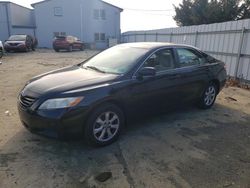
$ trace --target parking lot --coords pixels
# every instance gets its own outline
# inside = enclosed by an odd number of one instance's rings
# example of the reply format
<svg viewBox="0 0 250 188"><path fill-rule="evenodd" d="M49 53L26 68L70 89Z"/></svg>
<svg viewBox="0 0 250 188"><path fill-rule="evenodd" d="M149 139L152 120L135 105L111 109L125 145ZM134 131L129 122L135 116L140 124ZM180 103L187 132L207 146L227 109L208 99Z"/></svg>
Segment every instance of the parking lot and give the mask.
<svg viewBox="0 0 250 188"><path fill-rule="evenodd" d="M99 148L91 147L81 140L60 141L56 139L31 134L21 124L19 120L16 106L18 93L29 79L36 75L52 70L70 65L76 64L96 53L98 51L68 52L56 53L52 50L40 49L35 52L23 53L9 53L1 59L0 70L0 187L6 188L13 187L105 187L119 187L123 188L136 187L175 188L204 187L210 188L225 187L250 188L250 91L232 87L224 88L218 97L216 103L211 110L201 110L193 106L178 108L173 111L138 119L129 123L118 141L110 146Z"/></svg>

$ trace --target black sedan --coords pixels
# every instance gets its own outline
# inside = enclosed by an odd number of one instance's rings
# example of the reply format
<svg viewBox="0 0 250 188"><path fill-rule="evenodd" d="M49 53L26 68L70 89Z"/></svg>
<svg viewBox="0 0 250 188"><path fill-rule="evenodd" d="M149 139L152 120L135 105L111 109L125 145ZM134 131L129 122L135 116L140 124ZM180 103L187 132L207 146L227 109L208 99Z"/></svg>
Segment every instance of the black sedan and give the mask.
<svg viewBox="0 0 250 188"><path fill-rule="evenodd" d="M226 72L223 63L208 55L196 48L189 46L164 43L128 43L115 46L106 50L87 60L77 65L57 70L35 77L28 82L19 95L18 107L21 121L23 125L33 132L50 129L59 134L59 137L63 137L69 134L82 134L89 143L97 145L106 145L111 143L117 139L126 121L129 114L138 114L144 109L148 109L159 108L163 106L167 107L182 102L191 101L196 103L200 107L204 109L208 109L214 104L217 95L223 87L226 81Z"/></svg>

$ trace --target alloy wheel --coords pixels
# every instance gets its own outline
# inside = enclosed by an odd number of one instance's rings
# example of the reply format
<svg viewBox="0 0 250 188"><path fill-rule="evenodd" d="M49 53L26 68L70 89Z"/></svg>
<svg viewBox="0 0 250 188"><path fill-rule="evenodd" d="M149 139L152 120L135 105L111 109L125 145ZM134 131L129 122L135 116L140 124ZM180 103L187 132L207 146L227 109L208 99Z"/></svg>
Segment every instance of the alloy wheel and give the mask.
<svg viewBox="0 0 250 188"><path fill-rule="evenodd" d="M209 106L212 105L216 97L216 90L214 86L212 85L210 86L209 86L205 92L204 99L205 105Z"/></svg>
<svg viewBox="0 0 250 188"><path fill-rule="evenodd" d="M114 112L108 111L103 113L97 117L94 123L93 130L94 138L101 142L106 142L112 139L117 133L119 129L120 125L120 121L119 116Z"/></svg>

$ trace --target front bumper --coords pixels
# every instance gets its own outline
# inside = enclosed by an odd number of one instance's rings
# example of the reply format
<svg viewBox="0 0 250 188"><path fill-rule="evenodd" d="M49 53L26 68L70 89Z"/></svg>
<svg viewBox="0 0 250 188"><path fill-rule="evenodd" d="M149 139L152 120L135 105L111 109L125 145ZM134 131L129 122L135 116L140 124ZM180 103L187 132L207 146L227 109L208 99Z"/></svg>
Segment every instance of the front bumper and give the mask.
<svg viewBox="0 0 250 188"><path fill-rule="evenodd" d="M47 131L51 132L52 131L58 137L63 138L71 136L77 136L82 135L83 131L83 128L86 117L87 109L82 108L72 109L65 109L41 111L33 111L30 109L24 109L18 102L18 110L21 122L27 129L33 132L41 133L42 132L46 134Z"/></svg>
<svg viewBox="0 0 250 188"><path fill-rule="evenodd" d="M66 50L70 48L68 47L71 45L65 44L55 44L57 45L53 45L53 49L58 49L58 50L62 49Z"/></svg>
<svg viewBox="0 0 250 188"><path fill-rule="evenodd" d="M25 51L26 50L26 46L24 45L13 46L5 45L4 49L5 47L5 50L10 51Z"/></svg>

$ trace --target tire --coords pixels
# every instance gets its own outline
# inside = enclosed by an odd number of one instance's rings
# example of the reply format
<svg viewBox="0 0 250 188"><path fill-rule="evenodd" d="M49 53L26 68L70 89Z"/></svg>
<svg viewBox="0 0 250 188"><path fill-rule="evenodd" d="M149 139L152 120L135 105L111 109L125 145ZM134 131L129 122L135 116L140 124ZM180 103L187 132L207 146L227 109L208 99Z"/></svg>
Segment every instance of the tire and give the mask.
<svg viewBox="0 0 250 188"><path fill-rule="evenodd" d="M72 52L73 51L73 47L71 46L68 47L68 52Z"/></svg>
<svg viewBox="0 0 250 188"><path fill-rule="evenodd" d="M59 52L59 49L54 49L55 52Z"/></svg>
<svg viewBox="0 0 250 188"><path fill-rule="evenodd" d="M2 58L3 54L3 50L1 48L0 50L0 58Z"/></svg>
<svg viewBox="0 0 250 188"><path fill-rule="evenodd" d="M84 51L84 46L82 45L80 49L80 51Z"/></svg>
<svg viewBox="0 0 250 188"><path fill-rule="evenodd" d="M29 48L26 46L24 50L24 52L29 52Z"/></svg>
<svg viewBox="0 0 250 188"><path fill-rule="evenodd" d="M216 99L218 93L218 89L217 85L213 83L209 83L207 87L205 89L199 101L199 105L198 106L203 109L208 109L212 107Z"/></svg>
<svg viewBox="0 0 250 188"><path fill-rule="evenodd" d="M84 135L86 140L88 144L96 146L105 146L110 144L117 140L124 125L124 117L123 113L120 108L115 105L111 104L104 104L93 111L88 119L84 128Z"/></svg>

